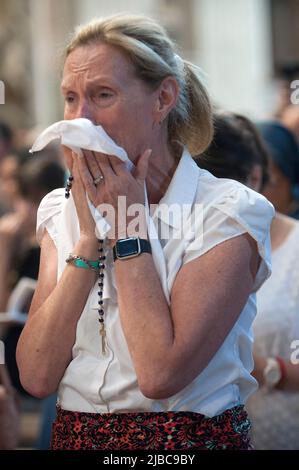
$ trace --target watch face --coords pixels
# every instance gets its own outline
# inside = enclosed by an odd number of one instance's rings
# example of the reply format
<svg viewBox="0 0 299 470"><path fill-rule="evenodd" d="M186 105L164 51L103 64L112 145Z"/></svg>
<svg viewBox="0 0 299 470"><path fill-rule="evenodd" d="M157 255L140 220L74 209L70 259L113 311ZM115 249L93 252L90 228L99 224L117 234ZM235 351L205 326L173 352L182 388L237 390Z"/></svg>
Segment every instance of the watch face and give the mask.
<svg viewBox="0 0 299 470"><path fill-rule="evenodd" d="M267 364L264 370L264 379L267 386L272 387L273 387L280 381L281 377L281 370L279 365L276 359L272 358L268 358L267 360Z"/></svg>
<svg viewBox="0 0 299 470"><path fill-rule="evenodd" d="M276 384L280 379L280 374L278 370L272 369L273 370L269 370L267 374L267 379L270 384Z"/></svg>
<svg viewBox="0 0 299 470"><path fill-rule="evenodd" d="M139 253L139 247L138 240L135 238L129 238L122 240L118 240L116 246L116 253L117 257L121 258L124 257L128 257L136 255Z"/></svg>

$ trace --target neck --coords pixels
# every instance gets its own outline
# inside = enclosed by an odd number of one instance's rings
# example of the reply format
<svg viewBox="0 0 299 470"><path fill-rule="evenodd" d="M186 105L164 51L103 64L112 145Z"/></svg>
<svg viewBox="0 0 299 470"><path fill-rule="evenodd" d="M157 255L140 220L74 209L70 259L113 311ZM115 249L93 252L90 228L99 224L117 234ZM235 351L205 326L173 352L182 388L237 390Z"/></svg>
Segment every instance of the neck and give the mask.
<svg viewBox="0 0 299 470"><path fill-rule="evenodd" d="M296 223L293 219L280 213L276 213L276 214L272 221L271 226L270 235L271 233L271 242L272 250L274 250L284 243L287 238L294 227Z"/></svg>

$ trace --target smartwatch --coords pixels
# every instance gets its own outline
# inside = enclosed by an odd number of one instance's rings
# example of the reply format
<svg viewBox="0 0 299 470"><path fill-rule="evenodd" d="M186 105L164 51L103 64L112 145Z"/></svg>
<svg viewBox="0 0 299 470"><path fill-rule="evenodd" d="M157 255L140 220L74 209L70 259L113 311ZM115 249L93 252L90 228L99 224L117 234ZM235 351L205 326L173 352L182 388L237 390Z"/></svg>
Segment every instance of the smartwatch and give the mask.
<svg viewBox="0 0 299 470"><path fill-rule="evenodd" d="M151 253L151 246L149 241L144 239L140 239L139 237L131 237L127 238L118 240L113 248L113 253L114 261L117 259L125 259L132 258L138 256L142 253Z"/></svg>

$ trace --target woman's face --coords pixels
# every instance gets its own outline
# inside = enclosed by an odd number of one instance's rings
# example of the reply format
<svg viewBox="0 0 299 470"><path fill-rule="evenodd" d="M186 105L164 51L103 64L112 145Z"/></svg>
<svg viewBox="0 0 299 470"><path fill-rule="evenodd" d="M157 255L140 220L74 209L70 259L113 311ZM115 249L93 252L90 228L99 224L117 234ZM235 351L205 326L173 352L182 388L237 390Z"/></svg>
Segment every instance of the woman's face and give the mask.
<svg viewBox="0 0 299 470"><path fill-rule="evenodd" d="M142 81L135 76L133 66L124 54L118 48L105 44L100 43L91 45L79 47L70 53L65 62L61 87L65 101L64 116L66 120L82 117L87 118L97 125L101 125L112 139L120 146L124 148L133 161L147 148L151 148L154 137L155 122L159 91L153 91Z"/></svg>

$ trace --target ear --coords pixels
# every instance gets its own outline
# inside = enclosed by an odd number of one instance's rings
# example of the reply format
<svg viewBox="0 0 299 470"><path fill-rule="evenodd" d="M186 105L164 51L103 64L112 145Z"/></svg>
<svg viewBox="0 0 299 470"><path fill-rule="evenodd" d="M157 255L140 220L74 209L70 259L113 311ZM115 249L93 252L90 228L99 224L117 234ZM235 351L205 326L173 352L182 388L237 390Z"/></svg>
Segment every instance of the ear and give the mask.
<svg viewBox="0 0 299 470"><path fill-rule="evenodd" d="M179 94L179 86L177 81L174 77L170 76L164 79L157 90L157 99L155 105L154 114L154 118L155 122L161 124L167 117L169 113L173 108L176 104Z"/></svg>

